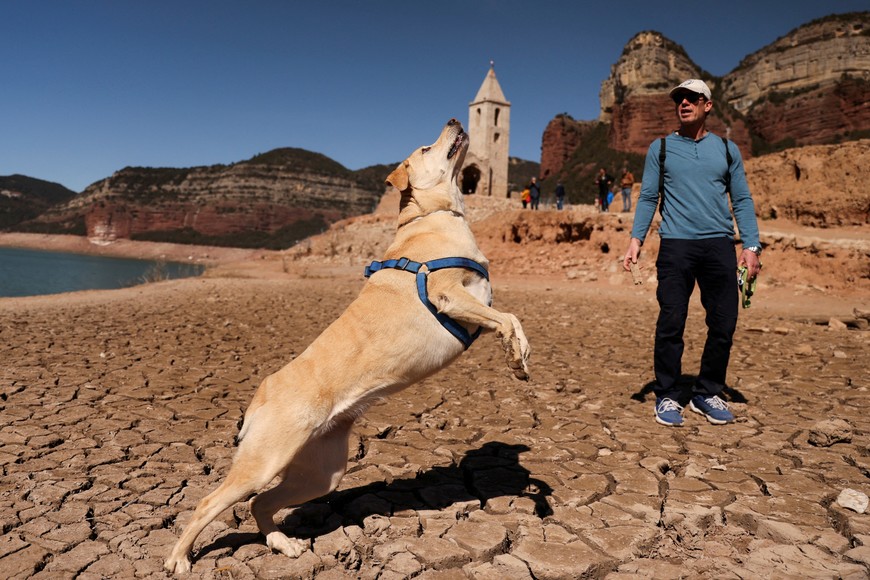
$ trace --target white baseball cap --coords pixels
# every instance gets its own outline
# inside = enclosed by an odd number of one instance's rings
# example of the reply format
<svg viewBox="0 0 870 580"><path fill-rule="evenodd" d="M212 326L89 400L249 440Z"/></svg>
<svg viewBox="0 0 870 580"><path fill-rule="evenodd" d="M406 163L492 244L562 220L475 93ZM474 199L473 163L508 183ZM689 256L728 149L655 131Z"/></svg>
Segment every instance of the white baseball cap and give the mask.
<svg viewBox="0 0 870 580"><path fill-rule="evenodd" d="M703 81L699 79L689 79L676 86L670 91L669 96L673 97L676 92L680 90L686 90L703 95L708 101L711 100L711 92L707 84Z"/></svg>

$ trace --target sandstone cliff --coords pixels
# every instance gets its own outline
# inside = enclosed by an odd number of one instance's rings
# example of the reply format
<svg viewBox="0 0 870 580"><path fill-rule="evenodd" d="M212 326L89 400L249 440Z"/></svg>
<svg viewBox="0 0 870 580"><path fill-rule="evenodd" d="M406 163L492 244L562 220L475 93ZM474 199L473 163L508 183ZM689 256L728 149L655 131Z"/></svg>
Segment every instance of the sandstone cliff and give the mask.
<svg viewBox="0 0 870 580"><path fill-rule="evenodd" d="M557 115L557 116L549 122L543 134L542 143L542 153L540 167L540 177L546 179L551 176L559 174L565 164L570 158L583 139L597 124L593 121L576 121L567 114Z"/></svg>
<svg viewBox="0 0 870 580"><path fill-rule="evenodd" d="M68 203L57 207L39 217L36 224L53 224L60 229L84 221L88 237L97 242L123 238L204 242L220 245L250 245L285 246L301 238L324 229L332 222L351 216L371 212L384 189L367 180L362 179L326 157L300 150L282 149L232 165L178 169L156 168L126 168L91 186Z"/></svg>
<svg viewBox="0 0 870 580"><path fill-rule="evenodd" d="M813 21L796 29L778 40L743 59L736 69L722 79L723 91L728 102L739 111L746 112L757 102L775 92L784 95L818 87L834 85L845 77L870 81L870 12L831 16Z"/></svg>
<svg viewBox="0 0 870 580"><path fill-rule="evenodd" d="M750 129L756 140L776 147L837 142L845 138L865 136L870 125L870 12L832 16L814 21L795 30L766 47L746 57L735 70L722 78L722 93L729 104L745 115Z"/></svg>
<svg viewBox="0 0 870 580"><path fill-rule="evenodd" d="M639 33L629 40L617 62L611 66L611 76L602 82L600 93L600 111L599 122L611 122L614 108L618 108L630 98L641 96L660 96L676 84L687 78L699 77L702 71L688 56L683 47L655 31L645 31Z"/></svg>

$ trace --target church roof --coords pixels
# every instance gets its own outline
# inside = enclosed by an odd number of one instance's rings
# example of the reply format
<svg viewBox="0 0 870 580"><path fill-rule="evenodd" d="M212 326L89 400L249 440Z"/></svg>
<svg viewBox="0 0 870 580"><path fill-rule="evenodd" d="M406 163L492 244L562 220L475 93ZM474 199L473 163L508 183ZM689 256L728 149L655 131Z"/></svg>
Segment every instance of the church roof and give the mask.
<svg viewBox="0 0 870 580"><path fill-rule="evenodd" d="M471 104L483 102L495 102L507 105L511 104L506 99L497 79L495 73L493 64L491 62L491 67L486 76L477 94Z"/></svg>

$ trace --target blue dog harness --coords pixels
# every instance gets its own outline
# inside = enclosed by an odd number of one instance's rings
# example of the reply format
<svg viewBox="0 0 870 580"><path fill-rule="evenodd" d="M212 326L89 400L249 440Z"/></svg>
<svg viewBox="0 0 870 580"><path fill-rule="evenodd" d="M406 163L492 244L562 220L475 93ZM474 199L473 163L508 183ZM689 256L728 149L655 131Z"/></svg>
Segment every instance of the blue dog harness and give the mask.
<svg viewBox="0 0 870 580"><path fill-rule="evenodd" d="M476 272L488 281L489 277L486 268L471 259L455 257L437 259L422 263L403 258L383 261L374 261L365 268L365 278L369 277L374 273L384 269L395 269L411 272L416 275L416 284L419 298L440 323L447 330L468 348L481 333L483 327L480 327L472 334L456 321L443 313L439 313L428 297L427 286L427 277L429 272L449 268L465 268Z"/></svg>

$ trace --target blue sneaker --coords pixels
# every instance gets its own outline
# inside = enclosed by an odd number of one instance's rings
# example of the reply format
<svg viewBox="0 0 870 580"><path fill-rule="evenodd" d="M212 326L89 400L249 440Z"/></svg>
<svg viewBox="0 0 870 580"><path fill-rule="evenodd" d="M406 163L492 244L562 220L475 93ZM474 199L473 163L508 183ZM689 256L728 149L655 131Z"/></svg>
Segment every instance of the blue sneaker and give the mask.
<svg viewBox="0 0 870 580"><path fill-rule="evenodd" d="M683 421L682 413L683 409L677 402L669 398L658 399L657 397L655 411L655 418L657 422L663 425L676 427L682 425Z"/></svg>
<svg viewBox="0 0 870 580"><path fill-rule="evenodd" d="M715 395L705 397L702 395L694 395L690 401L689 408L693 411L705 416L710 423L715 424L726 424L734 421L734 417L728 408L728 406L722 399Z"/></svg>

